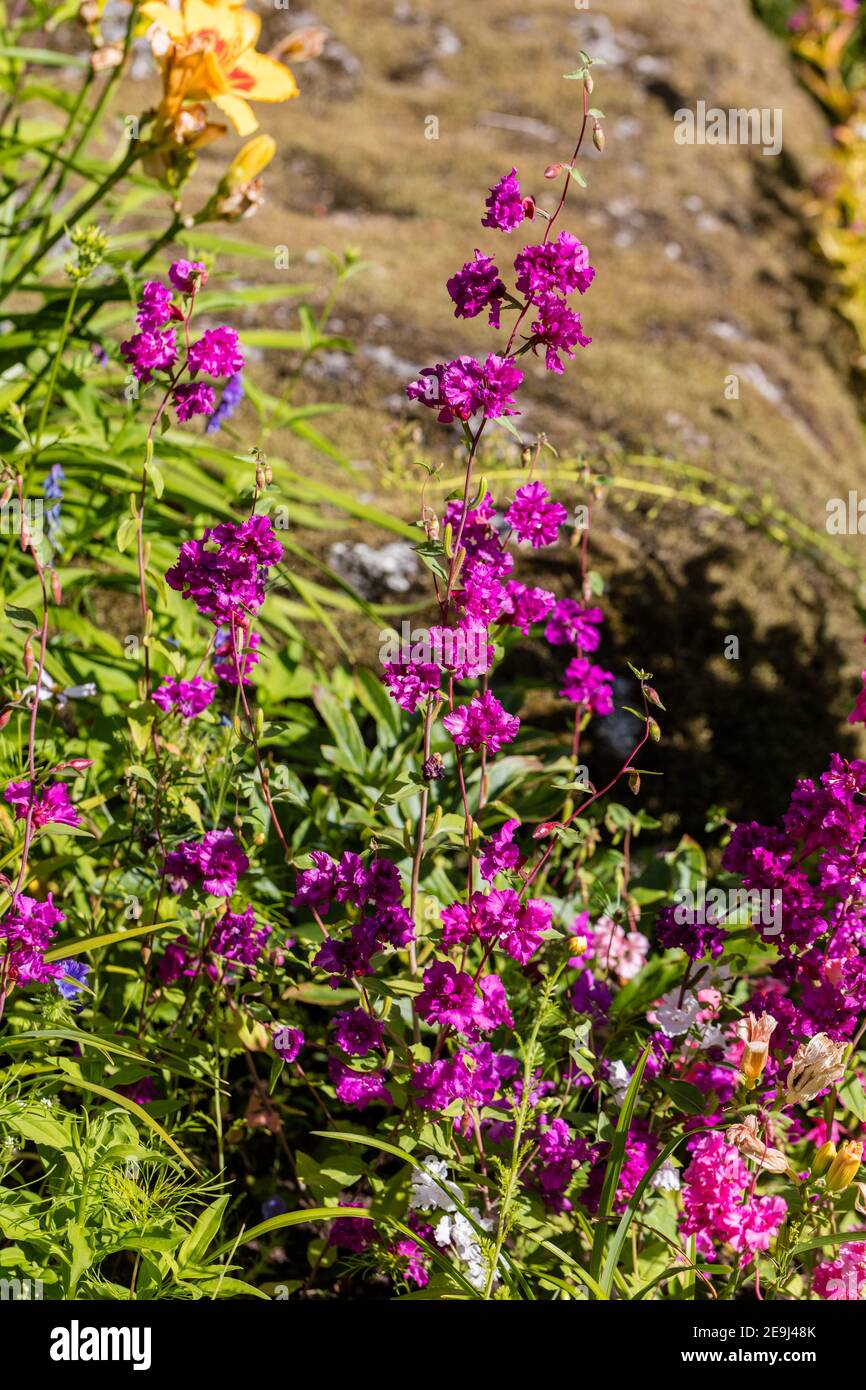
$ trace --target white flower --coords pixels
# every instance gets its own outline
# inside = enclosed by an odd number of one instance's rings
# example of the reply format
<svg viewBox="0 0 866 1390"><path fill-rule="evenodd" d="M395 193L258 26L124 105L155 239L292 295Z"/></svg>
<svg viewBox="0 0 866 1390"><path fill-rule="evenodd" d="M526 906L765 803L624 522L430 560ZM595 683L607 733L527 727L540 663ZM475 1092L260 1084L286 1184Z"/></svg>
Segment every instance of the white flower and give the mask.
<svg viewBox="0 0 866 1390"><path fill-rule="evenodd" d="M678 1169L674 1167L672 1161L669 1157L655 1172L650 1179L650 1187L656 1190L667 1191L678 1191L681 1185Z"/></svg>
<svg viewBox="0 0 866 1390"><path fill-rule="evenodd" d="M687 989L680 1003L681 990L676 988L661 997L653 1011L660 1029L667 1037L675 1037L687 1033L693 1026L702 1007L695 993Z"/></svg>
<svg viewBox="0 0 866 1390"><path fill-rule="evenodd" d="M458 1257L466 1266L465 1272L468 1282L478 1289L486 1287L488 1264L482 1252L474 1225L461 1213L456 1213L452 1216L444 1215L434 1229L434 1238L441 1247L451 1245ZM469 1212L476 1226L488 1232L493 1229L493 1220L483 1218L478 1208L470 1207ZM499 1279L498 1271L494 1276L494 1283Z"/></svg>
<svg viewBox="0 0 866 1390"><path fill-rule="evenodd" d="M621 1060L616 1060L611 1064L607 1080L612 1090L617 1105L622 1107L631 1079L631 1073Z"/></svg>
<svg viewBox="0 0 866 1390"><path fill-rule="evenodd" d="M422 1168L413 1171L410 1207L427 1210L440 1209L447 1212L455 1210L456 1204L451 1194L462 1201L462 1191L458 1185L447 1180L448 1165L445 1160L436 1159L431 1156L424 1163Z"/></svg>
<svg viewBox="0 0 866 1390"><path fill-rule="evenodd" d="M704 1048L719 1047L723 1046L727 1041L725 1031L713 1022L709 1022L701 1027L699 1034L699 1042Z"/></svg>

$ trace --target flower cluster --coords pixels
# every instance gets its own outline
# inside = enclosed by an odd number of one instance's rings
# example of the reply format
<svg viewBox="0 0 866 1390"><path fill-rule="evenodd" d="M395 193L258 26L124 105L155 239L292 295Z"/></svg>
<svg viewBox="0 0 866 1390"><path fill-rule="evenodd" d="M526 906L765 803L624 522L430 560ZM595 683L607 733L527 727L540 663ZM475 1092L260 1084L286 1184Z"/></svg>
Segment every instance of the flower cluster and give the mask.
<svg viewBox="0 0 866 1390"><path fill-rule="evenodd" d="M181 323L188 327L197 293L206 284L207 274L204 263L181 260L172 264L169 270L170 287L158 281L149 281L144 286L137 307L137 323L140 331L121 343L120 351L132 374L142 384L149 384L156 372L167 375L166 398L170 397L179 421L184 422L196 415L212 416L216 408L216 393L213 386L200 379L202 375L216 379L227 378L236 383L244 363L236 331L225 326L206 330L200 338L190 344L183 360L179 361L175 325ZM239 400L236 384L232 392L228 388L221 404L222 419L227 419ZM175 293L180 296L182 303L176 302Z"/></svg>
<svg viewBox="0 0 866 1390"><path fill-rule="evenodd" d="M468 355L427 368L406 388L409 398L437 411L440 423L467 422L473 418L496 419L517 413L513 397L524 378L514 361L521 352L543 349L546 369L559 374L564 370L561 354L573 359L575 348L588 346L591 340L583 331L581 319L568 303L568 295L587 292L595 276L585 245L565 230L553 239L549 223L542 242L524 247L514 260L516 294L510 294L493 258L476 249L474 257L447 281L447 290L455 306L455 317L472 318L487 310L490 327L500 330L503 306L514 307L517 316L503 355L490 354L483 363ZM509 233L535 213L534 200L522 196L515 168L491 189L482 226ZM531 325L517 350L514 345L524 321Z"/></svg>

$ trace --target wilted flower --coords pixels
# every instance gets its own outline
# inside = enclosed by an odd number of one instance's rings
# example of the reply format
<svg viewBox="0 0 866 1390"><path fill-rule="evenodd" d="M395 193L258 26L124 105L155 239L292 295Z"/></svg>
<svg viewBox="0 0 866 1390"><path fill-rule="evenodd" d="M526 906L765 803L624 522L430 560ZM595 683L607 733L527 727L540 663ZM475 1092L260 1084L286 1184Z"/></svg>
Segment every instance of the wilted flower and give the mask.
<svg viewBox="0 0 866 1390"><path fill-rule="evenodd" d="M740 1020L737 1026L737 1034L745 1043L741 1061L741 1068L746 1086L750 1089L755 1085L763 1072L767 1062L770 1039L778 1021L767 1012L757 1017L750 1012L745 1018Z"/></svg>
<svg viewBox="0 0 866 1390"><path fill-rule="evenodd" d="M812 1100L825 1088L841 1080L844 1074L843 1060L846 1050L846 1044L832 1041L825 1033L817 1033L806 1043L799 1046L788 1073L785 1104L805 1104Z"/></svg>
<svg viewBox="0 0 866 1390"><path fill-rule="evenodd" d="M751 1113L744 1122L727 1127L725 1138L727 1142L734 1145L745 1157L756 1160L760 1168L773 1173L782 1173L788 1171L789 1163L785 1155L779 1150L766 1144L758 1135L758 1117Z"/></svg>

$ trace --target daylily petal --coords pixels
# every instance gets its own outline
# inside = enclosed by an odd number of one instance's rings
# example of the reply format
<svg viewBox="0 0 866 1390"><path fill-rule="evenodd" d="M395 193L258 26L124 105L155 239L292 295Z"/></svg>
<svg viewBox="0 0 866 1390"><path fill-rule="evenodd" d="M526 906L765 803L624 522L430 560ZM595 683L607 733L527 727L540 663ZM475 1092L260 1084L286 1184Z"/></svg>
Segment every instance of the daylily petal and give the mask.
<svg viewBox="0 0 866 1390"><path fill-rule="evenodd" d="M240 55L229 74L229 81L232 91L258 101L281 102L298 96L299 91L291 70L274 60L253 50L248 50Z"/></svg>
<svg viewBox="0 0 866 1390"><path fill-rule="evenodd" d="M184 18L181 12L172 8L161 0L148 0L148 2L141 6L140 14L153 24L157 25L175 39L183 36L185 32Z"/></svg>
<svg viewBox="0 0 866 1390"><path fill-rule="evenodd" d="M250 134L258 128L258 121L251 107L240 97L228 94L213 96L214 103L230 121L237 133L243 136Z"/></svg>

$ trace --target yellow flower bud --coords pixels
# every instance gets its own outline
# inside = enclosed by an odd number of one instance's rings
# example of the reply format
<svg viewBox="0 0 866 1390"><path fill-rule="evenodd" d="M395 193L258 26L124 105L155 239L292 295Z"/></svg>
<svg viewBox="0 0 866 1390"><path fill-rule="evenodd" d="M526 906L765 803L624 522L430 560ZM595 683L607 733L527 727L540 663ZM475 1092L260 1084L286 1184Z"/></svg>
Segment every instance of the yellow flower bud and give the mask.
<svg viewBox="0 0 866 1390"><path fill-rule="evenodd" d="M257 178L273 158L276 152L276 143L270 135L259 134L245 144L232 161L222 181L222 186L225 191L232 192L244 187Z"/></svg>
<svg viewBox="0 0 866 1390"><path fill-rule="evenodd" d="M855 1177L859 1168L863 1151L863 1146L862 1142L848 1141L841 1145L827 1172L825 1180L825 1186L828 1191L840 1192L847 1188Z"/></svg>
<svg viewBox="0 0 866 1390"><path fill-rule="evenodd" d="M815 1178L822 1176L836 1157L837 1151L835 1144L831 1141L827 1141L816 1149L810 1169L810 1177Z"/></svg>
<svg viewBox="0 0 866 1390"><path fill-rule="evenodd" d="M588 950L588 941L585 935L577 935L569 938L568 943L568 948L573 956L581 956Z"/></svg>

